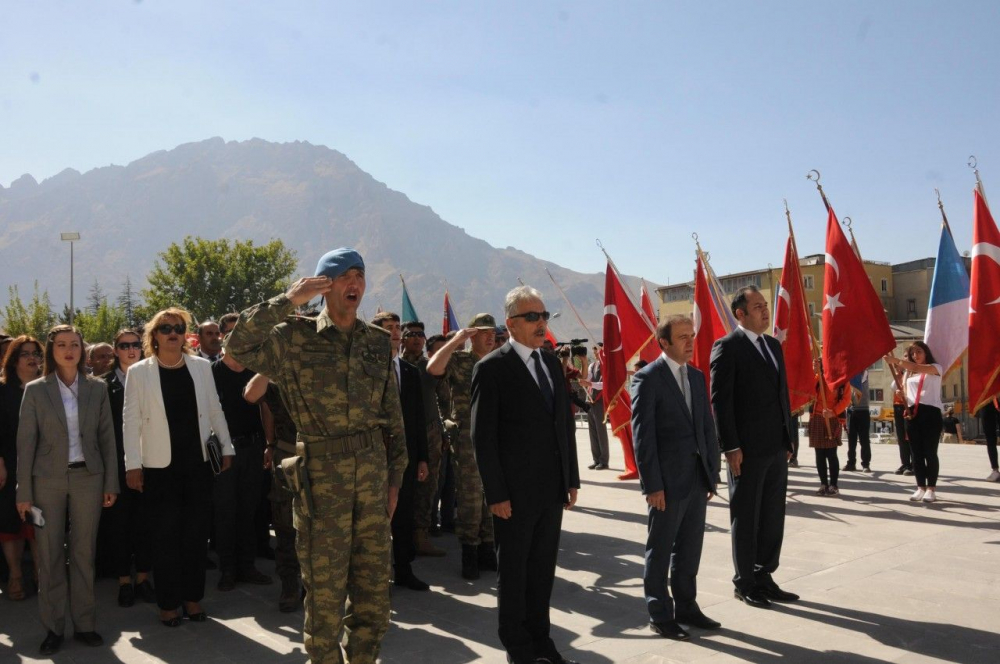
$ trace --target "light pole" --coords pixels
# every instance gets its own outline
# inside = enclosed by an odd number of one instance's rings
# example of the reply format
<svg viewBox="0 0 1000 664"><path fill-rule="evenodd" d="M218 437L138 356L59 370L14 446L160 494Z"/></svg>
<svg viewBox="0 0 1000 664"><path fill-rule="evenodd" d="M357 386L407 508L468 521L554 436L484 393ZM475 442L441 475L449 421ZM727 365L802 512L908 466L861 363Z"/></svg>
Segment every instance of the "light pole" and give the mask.
<svg viewBox="0 0 1000 664"><path fill-rule="evenodd" d="M69 241L71 250L70 259L70 290L69 313L69 325L73 325L75 312L74 305L74 242L80 240L80 235L78 232L60 233L61 241Z"/></svg>

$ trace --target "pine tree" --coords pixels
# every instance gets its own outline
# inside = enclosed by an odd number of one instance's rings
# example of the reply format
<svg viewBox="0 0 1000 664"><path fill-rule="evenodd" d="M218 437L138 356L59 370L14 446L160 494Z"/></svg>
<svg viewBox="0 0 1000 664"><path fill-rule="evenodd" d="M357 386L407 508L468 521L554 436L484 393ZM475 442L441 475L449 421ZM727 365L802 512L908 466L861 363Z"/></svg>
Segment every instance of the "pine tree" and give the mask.
<svg viewBox="0 0 1000 664"><path fill-rule="evenodd" d="M101 305L102 302L106 300L106 296L98 281L96 279L91 287L86 311L91 314L96 314Z"/></svg>
<svg viewBox="0 0 1000 664"><path fill-rule="evenodd" d="M139 303L137 295L133 290L131 283L130 276L126 275L122 291L118 298L118 304L124 314L125 320L125 326L131 329L136 329L140 323L138 315Z"/></svg>

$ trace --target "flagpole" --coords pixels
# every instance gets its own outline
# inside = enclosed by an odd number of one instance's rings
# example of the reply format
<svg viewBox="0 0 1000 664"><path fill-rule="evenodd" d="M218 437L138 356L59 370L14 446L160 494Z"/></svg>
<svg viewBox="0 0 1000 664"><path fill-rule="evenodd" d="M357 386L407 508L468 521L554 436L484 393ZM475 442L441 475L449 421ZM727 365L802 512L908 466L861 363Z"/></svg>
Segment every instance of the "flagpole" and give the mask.
<svg viewBox="0 0 1000 664"><path fill-rule="evenodd" d="M937 196L938 202L938 206L941 213L942 218L944 227L948 229L949 233L951 233L950 225L947 218L939 190L935 187L935 192Z"/></svg>
<svg viewBox="0 0 1000 664"><path fill-rule="evenodd" d="M976 179L976 187L988 208L989 206L988 200L986 196L984 187L979 174L977 160L975 156L971 155L967 164L970 168L974 170L974 174Z"/></svg>
<svg viewBox="0 0 1000 664"><path fill-rule="evenodd" d="M615 264L599 239L595 242L604 255L618 278L619 282L623 285L630 299L642 318L647 324L651 330L655 331L656 327L648 318L642 309L641 300L637 299Z"/></svg>
<svg viewBox="0 0 1000 664"><path fill-rule="evenodd" d="M713 304L716 307L719 318L724 327L727 334L733 331L733 321L731 311L718 311L718 306L720 303L716 297L716 293L722 298L725 294L723 288L710 264L710 253L704 252L700 246L698 235L695 231L691 236L694 240L696 244L696 258L700 259L705 271L706 283L709 289L709 294Z"/></svg>
<svg viewBox="0 0 1000 664"><path fill-rule="evenodd" d="M808 171L806 177L807 179L816 183L816 186L821 196L826 209L829 213L831 207L820 182L821 176L820 172L815 169ZM816 176L812 176L814 172Z"/></svg>
<svg viewBox="0 0 1000 664"><path fill-rule="evenodd" d="M595 345L597 343L597 339L589 329L578 312L561 287L556 281L548 268L544 268L546 273L576 317L578 321L587 333L590 339L592 339Z"/></svg>

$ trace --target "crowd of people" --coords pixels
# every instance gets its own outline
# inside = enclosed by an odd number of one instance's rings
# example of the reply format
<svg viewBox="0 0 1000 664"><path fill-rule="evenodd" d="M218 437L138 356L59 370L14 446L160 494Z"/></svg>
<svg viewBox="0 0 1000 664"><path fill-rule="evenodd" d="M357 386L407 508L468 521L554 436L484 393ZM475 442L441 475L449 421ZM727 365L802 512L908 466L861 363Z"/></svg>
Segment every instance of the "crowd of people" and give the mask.
<svg viewBox="0 0 1000 664"><path fill-rule="evenodd" d="M453 532L462 546L455 573L472 582L488 571L498 574L499 637L511 661L567 663L549 637L548 611L563 510L573 508L579 487L575 441L576 413L586 415L594 471L608 469L609 450L599 346L552 345L545 336L548 314L538 292L526 286L512 290L504 304L505 326L485 312L450 334L427 336L426 324L381 311L368 323L357 318L365 287L364 260L351 249L326 253L312 277L245 311L195 323L190 313L174 306L158 312L139 329L122 329L110 340L87 344L76 327L57 324L42 341L25 335L0 340L0 530L8 600L21 601L35 585L45 635L39 653L51 656L62 647L68 606L75 641L99 647L94 579L117 578L119 607L156 602L164 627L208 620L203 605L208 570L217 569L217 590L275 582L254 563L261 555L275 560L278 611L305 610L304 645L313 661L374 662L389 622L389 584L406 591L428 592L417 558L445 556L433 540ZM636 461L650 516L644 582L651 628L665 638L688 638L681 625L718 629L696 604L695 587L707 501L715 494L724 454L730 490L736 597L751 607L798 599L773 582L782 540L787 469L797 454L797 423L788 411L780 345L765 334L770 318L761 294L751 287L738 292L732 307L741 327L715 345L710 395L698 370L689 366L695 329L690 318L673 316L655 330L661 358L637 368L631 381ZM961 427L940 400L941 369L924 343L915 342L901 359L888 355L884 360L904 373L898 389L901 467L896 472L915 476L914 501L935 501L941 435L961 438ZM819 362L808 431L824 496L839 495L837 449L848 429L848 470L855 470L857 444L863 473L871 470L867 390L826 386ZM997 479L995 408L984 416L993 479ZM33 585L24 578L26 547L30 548ZM318 295L324 299L321 310L301 313Z"/></svg>

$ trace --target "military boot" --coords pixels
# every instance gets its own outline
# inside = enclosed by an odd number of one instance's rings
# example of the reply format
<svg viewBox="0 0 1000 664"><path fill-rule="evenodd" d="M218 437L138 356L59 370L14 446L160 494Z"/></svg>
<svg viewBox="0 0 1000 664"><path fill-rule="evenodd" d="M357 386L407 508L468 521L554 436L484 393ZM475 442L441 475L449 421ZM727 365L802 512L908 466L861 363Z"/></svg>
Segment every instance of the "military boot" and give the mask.
<svg viewBox="0 0 1000 664"><path fill-rule="evenodd" d="M479 570L497 571L497 559L493 542L483 542L478 546L477 553L477 559Z"/></svg>
<svg viewBox="0 0 1000 664"><path fill-rule="evenodd" d="M286 576L281 578L281 592L279 596L278 605L279 611L283 613L293 612L297 610L301 602L298 578L291 576Z"/></svg>
<svg viewBox="0 0 1000 664"><path fill-rule="evenodd" d="M480 578L478 559L478 554L476 545L468 545L462 544L462 569L461 574L463 578L470 580L475 580Z"/></svg>
<svg viewBox="0 0 1000 664"><path fill-rule="evenodd" d="M419 556L442 557L447 554L444 550L436 547L429 541L427 530L417 530L414 534L414 538L416 553Z"/></svg>

